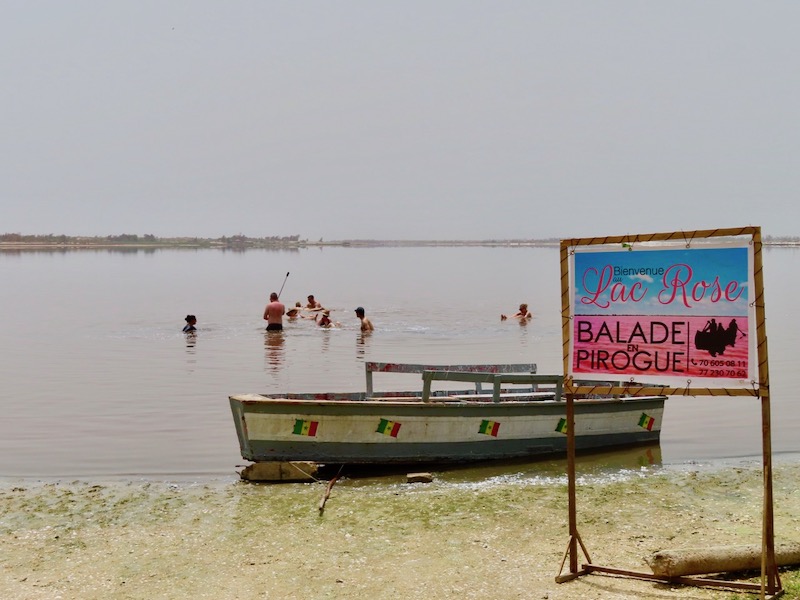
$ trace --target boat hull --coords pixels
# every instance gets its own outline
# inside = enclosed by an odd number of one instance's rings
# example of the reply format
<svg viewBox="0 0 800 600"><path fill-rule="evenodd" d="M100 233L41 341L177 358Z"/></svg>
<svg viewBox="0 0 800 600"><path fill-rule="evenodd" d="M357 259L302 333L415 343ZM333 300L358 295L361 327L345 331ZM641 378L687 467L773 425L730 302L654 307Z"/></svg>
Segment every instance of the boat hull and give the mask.
<svg viewBox="0 0 800 600"><path fill-rule="evenodd" d="M393 464L454 463L534 457L566 452L567 438L565 432L566 402L553 400L502 402L453 401L397 401L352 399L311 400L302 398L244 395L229 397L243 458L256 462L271 461L309 461L325 464ZM577 450L592 450L658 442L665 397L575 400L575 437Z"/></svg>

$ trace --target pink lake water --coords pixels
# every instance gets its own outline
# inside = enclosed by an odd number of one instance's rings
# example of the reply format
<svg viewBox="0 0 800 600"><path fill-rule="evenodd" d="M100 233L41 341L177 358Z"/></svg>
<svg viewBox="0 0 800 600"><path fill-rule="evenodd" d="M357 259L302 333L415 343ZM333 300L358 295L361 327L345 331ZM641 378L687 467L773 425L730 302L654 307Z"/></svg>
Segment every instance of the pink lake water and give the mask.
<svg viewBox="0 0 800 600"><path fill-rule="evenodd" d="M217 477L230 475L242 463L228 403L230 394L252 392L363 391L365 362L486 363L536 362L540 373L562 373L559 257L558 248L474 247L311 248L297 251L154 250L144 251L0 252L0 305L4 317L0 331L0 477L113 478ZM630 459L634 464L658 462L668 464L759 457L761 450L760 402L749 398L673 398L667 400L660 447ZM763 255L773 417L773 450L789 458L800 451L799 419L793 382L799 333L794 300L800 291L797 250L768 248ZM282 300L294 304L313 292L341 326L326 331L305 320L287 324L282 336L265 335L262 313L269 294L285 282ZM521 302L527 302L536 316L528 325L500 320L500 313L514 312ZM353 309L362 305L377 328L372 335L362 336ZM420 381L389 377L376 380L376 386L389 389L417 388ZM198 316L197 335L189 339L180 332L188 312Z"/></svg>

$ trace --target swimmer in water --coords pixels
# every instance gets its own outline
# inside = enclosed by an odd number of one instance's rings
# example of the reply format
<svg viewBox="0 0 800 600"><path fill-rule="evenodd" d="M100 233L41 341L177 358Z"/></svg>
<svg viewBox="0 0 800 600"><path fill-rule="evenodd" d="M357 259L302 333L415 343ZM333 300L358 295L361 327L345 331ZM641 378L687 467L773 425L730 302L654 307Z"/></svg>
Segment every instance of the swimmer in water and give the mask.
<svg viewBox="0 0 800 600"><path fill-rule="evenodd" d="M197 320L195 316L190 314L185 317L186 324L183 329L183 333L190 333L196 331L196 326Z"/></svg>
<svg viewBox="0 0 800 600"><path fill-rule="evenodd" d="M267 305L264 311L263 317L268 323L266 330L269 331L279 331L283 329L282 317L286 312L284 304L279 301L278 295L275 291L270 294L270 301Z"/></svg>
<svg viewBox="0 0 800 600"><path fill-rule="evenodd" d="M296 320L300 314L301 309L302 311L302 306L299 306L299 301L296 306L288 307L286 311L286 315L289 320Z"/></svg>
<svg viewBox="0 0 800 600"><path fill-rule="evenodd" d="M356 317L361 321L360 328L362 332L370 332L374 330L374 327L372 323L365 315L365 309L359 306L355 310Z"/></svg>
<svg viewBox="0 0 800 600"><path fill-rule="evenodd" d="M528 306L525 302L519 305L519 311L510 317L517 319L521 321L525 321L532 318L533 314L528 311ZM501 320L507 320L509 317L504 314L501 314Z"/></svg>
<svg viewBox="0 0 800 600"><path fill-rule="evenodd" d="M317 325L324 328L339 327L341 323L331 321L330 316L330 310L323 309L321 313L317 316L316 321Z"/></svg>

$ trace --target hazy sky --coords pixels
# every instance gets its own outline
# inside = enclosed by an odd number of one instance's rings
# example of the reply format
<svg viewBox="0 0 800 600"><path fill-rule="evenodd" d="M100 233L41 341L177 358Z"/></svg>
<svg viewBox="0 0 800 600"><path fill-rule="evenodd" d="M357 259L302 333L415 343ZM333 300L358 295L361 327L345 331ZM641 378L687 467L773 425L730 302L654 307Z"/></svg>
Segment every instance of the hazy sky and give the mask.
<svg viewBox="0 0 800 600"><path fill-rule="evenodd" d="M516 1L378 0L321 2L253 0L51 1L1 0L0 11L0 232L81 235L133 233L161 236L299 235L303 238L464 239L568 237L760 225L763 235L800 235L800 1Z"/></svg>

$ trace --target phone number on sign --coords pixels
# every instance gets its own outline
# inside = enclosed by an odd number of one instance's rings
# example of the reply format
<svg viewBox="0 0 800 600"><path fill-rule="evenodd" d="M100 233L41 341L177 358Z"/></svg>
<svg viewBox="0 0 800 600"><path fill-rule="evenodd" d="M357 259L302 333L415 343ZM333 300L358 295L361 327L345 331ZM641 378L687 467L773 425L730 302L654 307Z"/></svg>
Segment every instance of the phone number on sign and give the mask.
<svg viewBox="0 0 800 600"><path fill-rule="evenodd" d="M738 360L714 360L704 359L698 360L696 359L691 362L702 367L747 367L746 361Z"/></svg>
<svg viewBox="0 0 800 600"><path fill-rule="evenodd" d="M724 377L742 379L747 378L748 375L746 370L742 369L711 369L701 368L696 371L697 375L701 377Z"/></svg>

